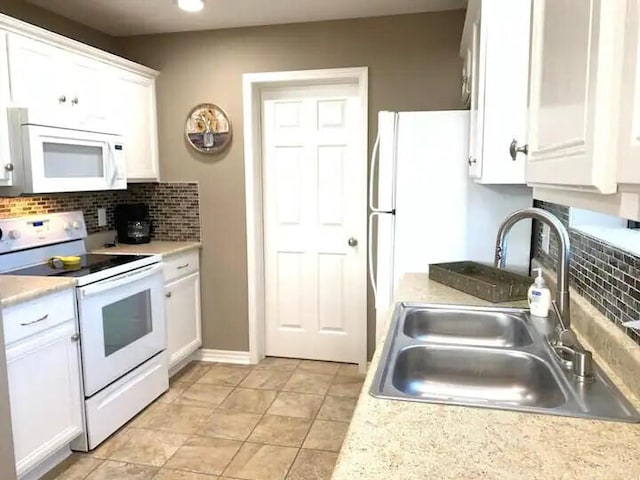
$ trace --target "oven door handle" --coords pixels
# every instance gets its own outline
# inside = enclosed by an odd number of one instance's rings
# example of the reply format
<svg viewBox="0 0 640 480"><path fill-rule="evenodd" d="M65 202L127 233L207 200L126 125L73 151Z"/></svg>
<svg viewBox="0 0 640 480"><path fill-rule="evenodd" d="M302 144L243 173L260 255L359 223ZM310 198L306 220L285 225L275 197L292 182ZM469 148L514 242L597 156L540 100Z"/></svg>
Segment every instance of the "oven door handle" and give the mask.
<svg viewBox="0 0 640 480"><path fill-rule="evenodd" d="M97 282L80 289L80 294L82 298L84 298L112 289L127 285L144 279L152 276L158 273L162 270L162 264L157 264L142 268L138 270L109 279Z"/></svg>

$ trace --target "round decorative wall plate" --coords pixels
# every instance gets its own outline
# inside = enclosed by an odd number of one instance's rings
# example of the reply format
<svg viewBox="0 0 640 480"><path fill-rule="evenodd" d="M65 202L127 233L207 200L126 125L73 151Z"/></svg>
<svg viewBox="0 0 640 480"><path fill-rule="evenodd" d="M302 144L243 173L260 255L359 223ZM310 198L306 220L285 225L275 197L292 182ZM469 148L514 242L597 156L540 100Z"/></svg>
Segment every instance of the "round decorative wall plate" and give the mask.
<svg viewBox="0 0 640 480"><path fill-rule="evenodd" d="M231 123L226 113L219 106L209 103L204 103L198 105L192 109L187 118L185 128L185 135L190 145L199 152L212 154L219 153L226 149L230 144L232 136L232 132Z"/></svg>

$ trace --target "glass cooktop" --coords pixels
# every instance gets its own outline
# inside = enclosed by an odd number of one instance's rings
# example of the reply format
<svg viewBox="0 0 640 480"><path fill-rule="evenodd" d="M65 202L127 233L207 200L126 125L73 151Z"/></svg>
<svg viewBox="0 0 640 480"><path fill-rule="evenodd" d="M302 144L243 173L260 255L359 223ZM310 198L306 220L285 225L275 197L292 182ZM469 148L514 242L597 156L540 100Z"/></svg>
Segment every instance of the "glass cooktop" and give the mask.
<svg viewBox="0 0 640 480"><path fill-rule="evenodd" d="M96 273L104 270L145 258L145 256L137 255L118 255L96 254L80 255L81 261L80 265L73 267L51 266L47 263L40 264L29 267L23 269L6 272L7 274L16 275L41 276L56 276L81 277Z"/></svg>

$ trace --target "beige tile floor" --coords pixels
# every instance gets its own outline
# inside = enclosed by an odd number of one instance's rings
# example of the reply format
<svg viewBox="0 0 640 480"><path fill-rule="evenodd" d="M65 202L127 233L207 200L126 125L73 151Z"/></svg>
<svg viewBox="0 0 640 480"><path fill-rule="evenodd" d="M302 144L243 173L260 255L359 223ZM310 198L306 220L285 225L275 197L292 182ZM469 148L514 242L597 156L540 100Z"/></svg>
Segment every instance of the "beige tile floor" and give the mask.
<svg viewBox="0 0 640 480"><path fill-rule="evenodd" d="M171 380L170 390L95 450L87 454L74 454L45 478L62 480L125 480L231 480L322 480L330 478L363 382L355 365L269 357L256 366L193 362Z"/></svg>

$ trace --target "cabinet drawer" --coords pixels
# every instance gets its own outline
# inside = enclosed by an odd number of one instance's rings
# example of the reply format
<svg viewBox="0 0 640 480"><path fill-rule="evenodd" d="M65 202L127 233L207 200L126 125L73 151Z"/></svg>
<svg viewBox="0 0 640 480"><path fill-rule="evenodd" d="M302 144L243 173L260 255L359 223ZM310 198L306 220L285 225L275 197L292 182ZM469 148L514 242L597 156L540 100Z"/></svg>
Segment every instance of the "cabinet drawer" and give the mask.
<svg viewBox="0 0 640 480"><path fill-rule="evenodd" d="M3 318L5 346L75 318L75 289L69 289L6 308L3 312Z"/></svg>
<svg viewBox="0 0 640 480"><path fill-rule="evenodd" d="M170 257L163 261L164 268L163 269L165 283L178 278L199 271L199 250L196 249L189 252Z"/></svg>

